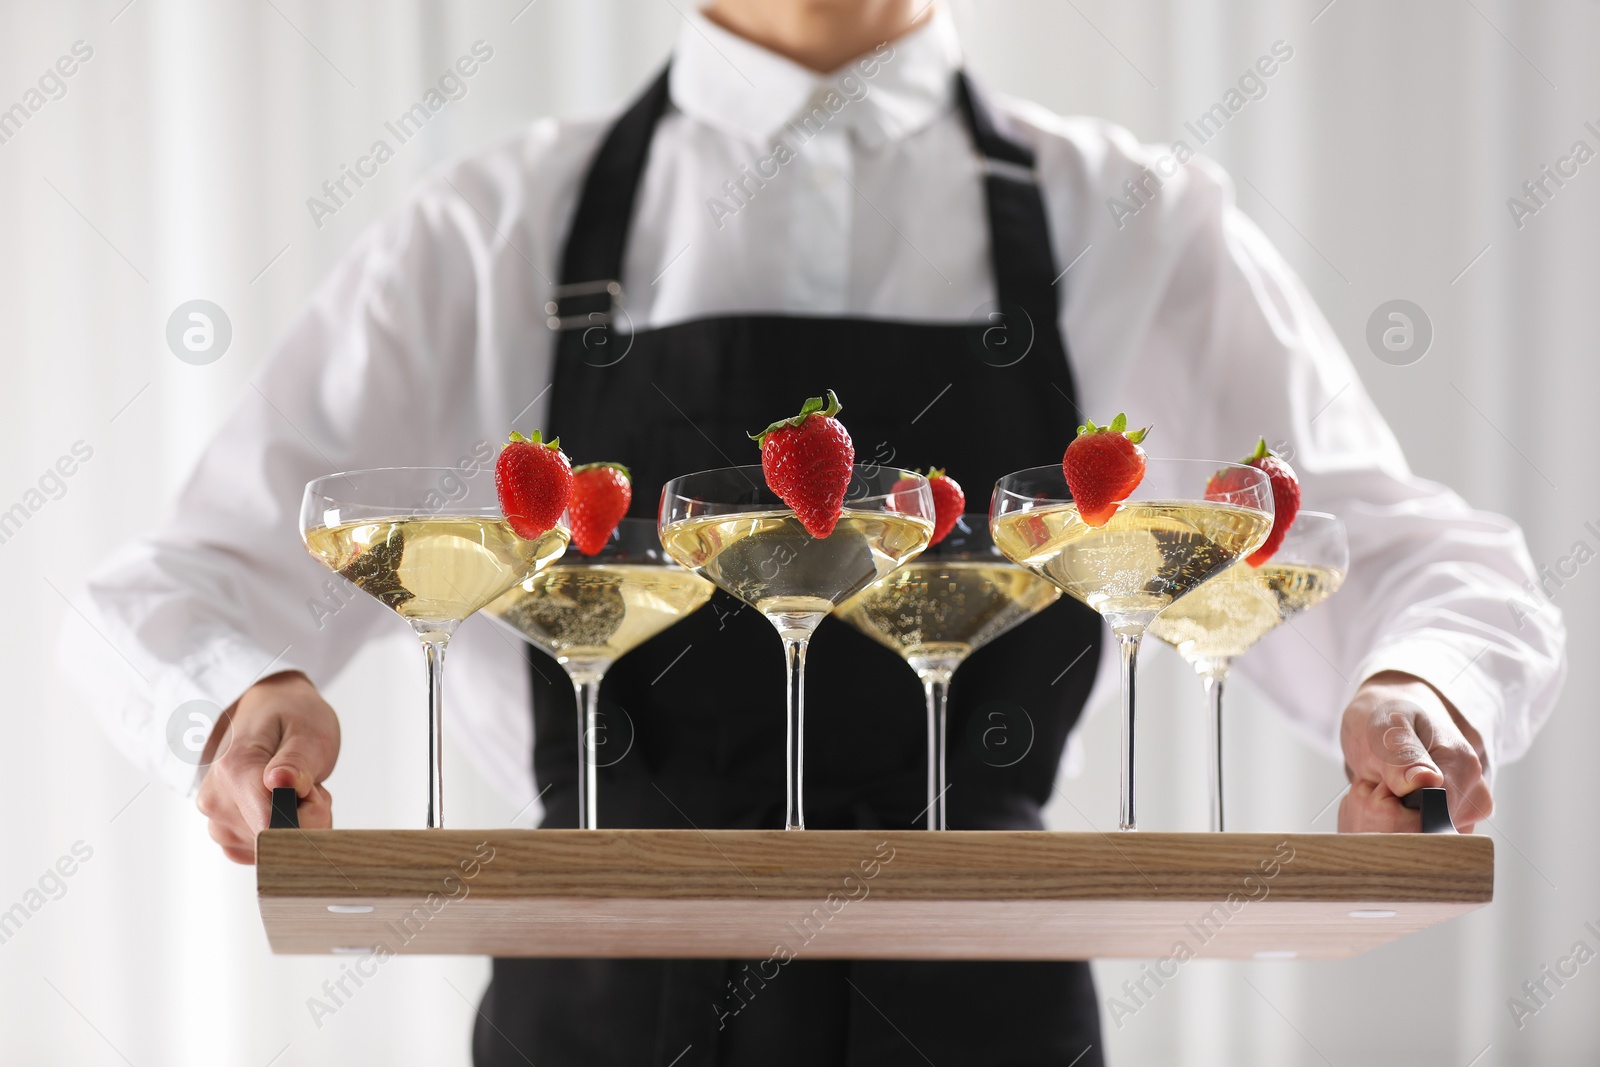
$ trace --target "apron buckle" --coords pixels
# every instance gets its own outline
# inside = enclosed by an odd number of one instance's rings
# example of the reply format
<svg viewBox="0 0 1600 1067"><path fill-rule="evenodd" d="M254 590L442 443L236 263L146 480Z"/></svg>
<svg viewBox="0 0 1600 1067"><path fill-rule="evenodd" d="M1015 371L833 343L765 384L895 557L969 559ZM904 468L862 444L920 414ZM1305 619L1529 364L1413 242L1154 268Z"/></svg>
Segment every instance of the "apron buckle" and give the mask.
<svg viewBox="0 0 1600 1067"><path fill-rule="evenodd" d="M1006 179L1026 185L1038 185L1038 176L1036 170L1018 163L986 155L980 154L980 165L986 176Z"/></svg>
<svg viewBox="0 0 1600 1067"><path fill-rule="evenodd" d="M588 327L611 324L620 309L623 289L618 280L602 280L591 282L557 285L552 291L552 297L545 305L548 329L562 331L578 327Z"/></svg>

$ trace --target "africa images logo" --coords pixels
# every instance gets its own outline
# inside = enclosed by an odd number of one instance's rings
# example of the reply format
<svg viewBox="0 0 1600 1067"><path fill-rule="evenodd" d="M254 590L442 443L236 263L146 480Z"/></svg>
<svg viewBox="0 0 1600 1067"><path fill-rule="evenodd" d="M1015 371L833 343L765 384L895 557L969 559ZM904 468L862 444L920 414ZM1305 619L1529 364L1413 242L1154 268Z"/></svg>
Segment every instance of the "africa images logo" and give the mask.
<svg viewBox="0 0 1600 1067"><path fill-rule="evenodd" d="M1568 152L1556 159L1554 166L1543 164L1538 174L1521 184L1520 194L1508 197L1506 205L1512 221L1518 231L1524 229L1528 219L1541 213L1569 181L1579 176L1581 169L1598 155L1595 149L1587 140L1580 138L1573 142ZM1600 124L1590 121L1585 123L1584 130L1600 142Z"/></svg>
<svg viewBox="0 0 1600 1067"><path fill-rule="evenodd" d="M778 178L783 168L797 158L809 142L819 135L847 106L865 99L870 90L868 82L879 73L880 65L891 61L896 53L890 44L882 42L876 49L853 64L851 70L840 77L833 86L820 93L813 106L783 127L789 139L775 141L769 154L757 160L753 171L749 164L741 164L739 176L723 182L722 190L726 197L716 196L707 199L706 206L716 229L723 229L725 219L742 211L769 182Z"/></svg>
<svg viewBox="0 0 1600 1067"><path fill-rule="evenodd" d="M1235 87L1230 87L1217 102L1193 120L1184 122L1185 128L1202 147L1220 135L1226 126L1249 105L1265 98L1269 92L1268 82L1295 56L1294 48L1283 39L1272 43L1269 54L1263 55L1239 77ZM1127 179L1121 184L1125 199L1114 196L1107 198L1106 207L1118 230L1124 229L1128 221L1156 199L1166 182L1174 177L1198 153L1184 139L1172 141L1170 149L1156 160L1153 167L1143 167L1136 178Z"/></svg>
<svg viewBox="0 0 1600 1067"><path fill-rule="evenodd" d="M38 77L36 85L25 90L17 101L9 106L0 105L0 145L5 145L18 135L27 123L50 103L64 98L69 90L69 81L95 54L93 47L83 40L77 40L70 46L70 54L63 54Z"/></svg>
<svg viewBox="0 0 1600 1067"><path fill-rule="evenodd" d="M719 1030L726 1028L730 1019L740 1014L768 984L781 976L783 967L799 957L819 935L825 932L834 918L852 902L866 899L871 890L871 882L896 855L894 847L885 840L877 844L871 857L862 861L841 879L841 889L831 892L799 920L786 922L783 939L776 943L771 955L754 966L745 963L736 979L729 979L726 984L727 991L710 1005L717 1018Z"/></svg>
<svg viewBox="0 0 1600 1067"><path fill-rule="evenodd" d="M338 172L321 185L322 197L312 196L307 199L306 206L317 229L321 229L325 218L336 215L370 179L377 177L380 168L395 157L396 147L405 144L416 136L448 104L465 98L470 90L468 82L494 55L494 49L481 39L471 45L470 54L460 56L418 100L392 120L382 124L395 143L384 137L376 139L366 152L355 159L353 166L341 163Z"/></svg>

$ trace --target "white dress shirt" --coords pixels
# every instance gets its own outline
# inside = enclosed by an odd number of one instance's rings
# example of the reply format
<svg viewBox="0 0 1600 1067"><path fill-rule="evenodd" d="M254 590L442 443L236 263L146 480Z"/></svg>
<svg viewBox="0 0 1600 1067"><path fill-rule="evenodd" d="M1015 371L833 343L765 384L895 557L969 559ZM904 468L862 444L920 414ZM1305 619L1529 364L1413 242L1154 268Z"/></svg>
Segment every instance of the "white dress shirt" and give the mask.
<svg viewBox="0 0 1600 1067"><path fill-rule="evenodd" d="M580 183L611 117L593 121L537 120L515 137L440 170L362 239L311 301L194 473L168 526L117 553L89 581L89 616L116 652L70 614L64 648L126 751L181 789L194 785L194 770L169 752L164 730L174 708L198 698L226 708L265 671L296 668L325 684L365 642L402 626L381 606L337 585L303 549L296 522L304 482L339 468L475 463L509 432L545 424L554 345L543 313ZM1060 279L1061 318L1084 413L1103 423L1119 411L1154 427L1151 455L1228 459L1244 455L1259 434L1290 447L1308 507L1340 514L1350 530L1351 569L1343 590L1238 664L1284 712L1336 751L1340 713L1359 681L1382 669L1408 670L1437 686L1483 734L1493 764L1520 756L1554 703L1564 670L1564 634L1553 606L1516 621L1510 605L1536 577L1519 528L1412 474L1334 334L1292 270L1236 206L1228 177L1202 156L1182 167L1150 204L1119 225L1106 203L1163 154L1102 120L1063 117L990 94L1000 119L1034 146ZM670 96L641 185L623 279L625 308L636 329L741 311L961 323L994 296L979 165L952 94L960 53L949 17L940 12L868 63L825 79L691 15L674 53ZM527 671L516 648L473 618L451 647L450 731L513 799L532 795ZM828 117L801 136L790 123L819 106ZM149 681L133 682L119 652ZM762 185L741 177L778 168ZM967 487L979 507L989 487Z"/></svg>

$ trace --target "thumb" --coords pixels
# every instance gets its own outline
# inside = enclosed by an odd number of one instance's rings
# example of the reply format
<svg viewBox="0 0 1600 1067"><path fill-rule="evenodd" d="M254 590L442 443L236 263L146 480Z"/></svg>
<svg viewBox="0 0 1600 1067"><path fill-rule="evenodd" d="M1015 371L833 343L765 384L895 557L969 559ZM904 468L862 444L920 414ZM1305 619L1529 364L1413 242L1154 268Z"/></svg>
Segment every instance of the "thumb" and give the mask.
<svg viewBox="0 0 1600 1067"><path fill-rule="evenodd" d="M1382 738L1382 778L1384 786L1395 796L1404 796L1419 788L1444 786L1445 778L1409 719L1390 723L1385 729Z"/></svg>
<svg viewBox="0 0 1600 1067"><path fill-rule="evenodd" d="M291 728L285 733L276 751L265 766L262 780L266 789L293 787L300 798L311 796L314 787L331 772L334 759L326 743L322 738Z"/></svg>

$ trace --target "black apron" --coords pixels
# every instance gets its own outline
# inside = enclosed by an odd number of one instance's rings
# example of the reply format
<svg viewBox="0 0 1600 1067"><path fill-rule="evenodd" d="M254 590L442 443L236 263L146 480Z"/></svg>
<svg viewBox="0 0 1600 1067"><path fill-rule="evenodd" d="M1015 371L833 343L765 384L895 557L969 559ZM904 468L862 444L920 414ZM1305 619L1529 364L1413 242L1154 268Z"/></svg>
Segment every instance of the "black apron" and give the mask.
<svg viewBox="0 0 1600 1067"><path fill-rule="evenodd" d="M995 479L1060 455L1081 420L1059 322L1054 263L1031 149L1002 133L963 75L956 94L982 163L997 301L962 324L936 324L777 315L718 316L636 333L615 309L635 194L669 90L665 72L614 125L591 166L564 250L560 287L549 310L560 335L548 426L579 459L623 461L634 473L634 516L655 517L663 482L683 473L760 461L747 433L797 410L803 398L837 390L860 463L947 468L969 490L969 511L984 512ZM760 961L496 959L474 1036L475 1063L558 1067L831 1064L1101 1064L1097 1007L1087 963L834 961L802 955L768 982L751 979ZM620 659L603 680L598 816L602 827L780 828L784 812L784 667L779 638L765 618L719 591L705 608ZM975 654L955 673L949 703L948 820L951 829L1040 829L1064 746L1093 680L1102 630L1094 612L1067 598ZM831 617L818 629L808 654L805 807L810 828L916 828L926 803L924 702L920 682L898 657ZM556 662L531 649L536 778L543 789L546 827L576 826L578 741L574 692Z"/></svg>

